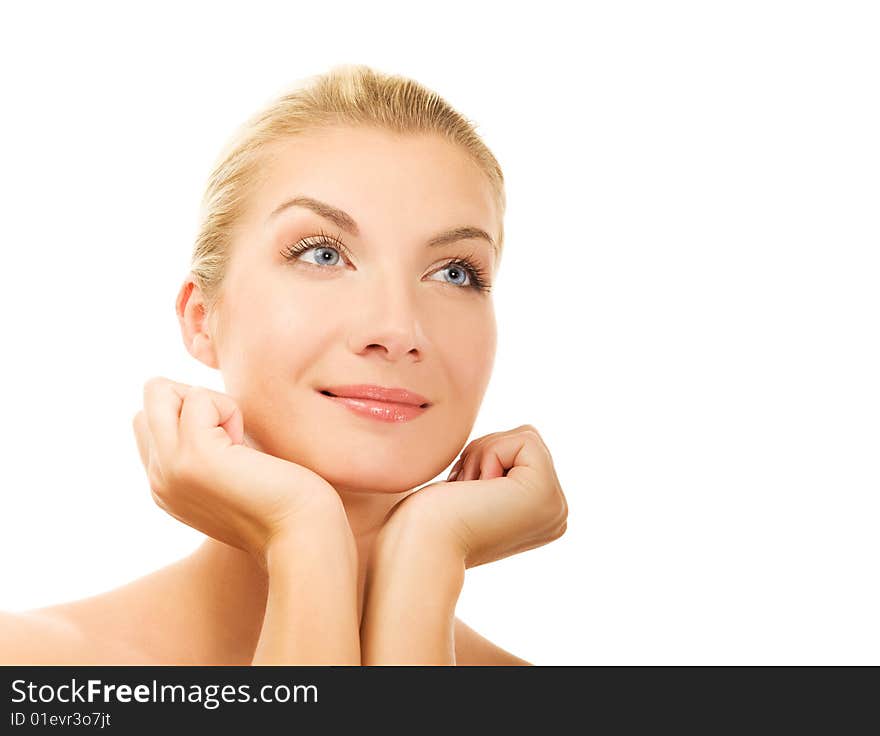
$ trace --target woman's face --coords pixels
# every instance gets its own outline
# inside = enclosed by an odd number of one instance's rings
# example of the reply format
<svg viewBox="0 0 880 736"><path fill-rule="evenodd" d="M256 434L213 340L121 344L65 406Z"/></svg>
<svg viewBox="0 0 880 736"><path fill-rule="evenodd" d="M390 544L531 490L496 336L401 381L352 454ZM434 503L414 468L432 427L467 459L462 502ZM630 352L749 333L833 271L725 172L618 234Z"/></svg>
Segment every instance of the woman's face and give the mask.
<svg viewBox="0 0 880 736"><path fill-rule="evenodd" d="M273 155L236 234L217 318L220 324L214 347L227 392L239 402L249 442L259 449L309 467L340 489L400 492L432 479L451 463L467 441L489 381L496 349L496 325L491 294L478 288L480 272L486 285L494 279L498 215L489 181L464 152L436 136L397 136L379 129L330 128L272 145ZM355 383L411 390L425 397L431 405L409 421L384 421L352 411L346 403L322 394L320 390ZM461 264L449 265L450 260L470 261L476 272ZM305 251L288 252L306 238ZM302 203L282 207L297 197ZM493 242L476 235L483 230ZM444 243L431 244L445 233Z"/></svg>

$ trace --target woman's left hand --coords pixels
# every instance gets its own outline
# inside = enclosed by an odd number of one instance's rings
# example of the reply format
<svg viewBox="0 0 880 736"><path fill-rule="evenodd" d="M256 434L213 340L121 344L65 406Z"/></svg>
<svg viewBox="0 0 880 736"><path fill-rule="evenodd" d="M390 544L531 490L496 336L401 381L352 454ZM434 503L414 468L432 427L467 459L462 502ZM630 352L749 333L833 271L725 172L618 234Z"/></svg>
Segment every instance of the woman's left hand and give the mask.
<svg viewBox="0 0 880 736"><path fill-rule="evenodd" d="M567 526L568 506L554 468L550 453L536 429L529 424L509 431L493 433L474 440L465 448L446 481L433 483L409 495L394 507L384 525L391 529L414 526L432 540L455 546L463 555L466 567L472 567L541 546L562 536Z"/></svg>

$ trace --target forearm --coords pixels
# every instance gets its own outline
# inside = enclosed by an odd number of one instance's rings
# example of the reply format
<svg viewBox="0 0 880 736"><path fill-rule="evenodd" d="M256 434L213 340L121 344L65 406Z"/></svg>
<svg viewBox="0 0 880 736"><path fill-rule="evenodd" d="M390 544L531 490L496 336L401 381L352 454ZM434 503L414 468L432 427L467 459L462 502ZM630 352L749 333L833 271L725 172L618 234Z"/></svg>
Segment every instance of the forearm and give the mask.
<svg viewBox="0 0 880 736"><path fill-rule="evenodd" d="M334 520L329 523L303 525L300 529L286 534L269 548L266 559L269 581L266 609L259 641L254 654L252 665L360 665L357 600L357 552L346 520Z"/></svg>
<svg viewBox="0 0 880 736"><path fill-rule="evenodd" d="M404 526L400 528L383 530L377 542L368 577L361 636L362 662L366 665L455 665L454 627L456 604L464 582L465 569L464 560L458 552L438 542L417 528Z"/></svg>

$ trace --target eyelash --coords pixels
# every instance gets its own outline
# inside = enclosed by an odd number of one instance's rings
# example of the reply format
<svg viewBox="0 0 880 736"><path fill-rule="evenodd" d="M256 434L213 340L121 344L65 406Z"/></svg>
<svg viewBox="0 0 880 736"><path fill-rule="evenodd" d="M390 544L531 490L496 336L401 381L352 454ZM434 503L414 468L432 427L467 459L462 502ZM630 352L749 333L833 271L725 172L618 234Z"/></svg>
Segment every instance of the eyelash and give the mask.
<svg viewBox="0 0 880 736"><path fill-rule="evenodd" d="M311 249L322 247L330 247L339 251L346 259L351 260L348 250L341 241L321 231L319 235L302 239L296 243L286 246L281 253L287 260L295 260L297 256ZM470 276L470 286L461 286L447 282L451 285L487 293L491 290L486 271L468 257L454 259L442 266L440 270L454 266L466 269Z"/></svg>

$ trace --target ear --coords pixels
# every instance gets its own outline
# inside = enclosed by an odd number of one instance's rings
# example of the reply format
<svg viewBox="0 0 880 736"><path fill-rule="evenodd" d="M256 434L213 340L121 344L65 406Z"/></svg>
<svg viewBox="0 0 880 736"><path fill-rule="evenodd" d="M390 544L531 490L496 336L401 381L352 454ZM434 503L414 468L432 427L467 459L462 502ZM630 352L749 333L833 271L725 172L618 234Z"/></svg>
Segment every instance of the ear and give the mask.
<svg viewBox="0 0 880 736"><path fill-rule="evenodd" d="M211 334L211 326L207 317L204 297L199 287L195 282L190 273L185 280L178 294L176 302L176 311L186 349L195 358L211 368L219 369L216 346L216 336Z"/></svg>

